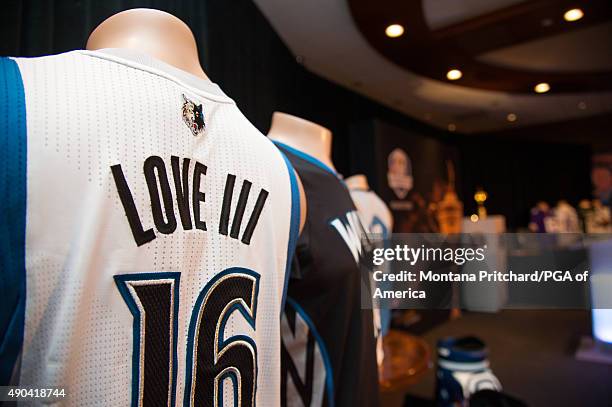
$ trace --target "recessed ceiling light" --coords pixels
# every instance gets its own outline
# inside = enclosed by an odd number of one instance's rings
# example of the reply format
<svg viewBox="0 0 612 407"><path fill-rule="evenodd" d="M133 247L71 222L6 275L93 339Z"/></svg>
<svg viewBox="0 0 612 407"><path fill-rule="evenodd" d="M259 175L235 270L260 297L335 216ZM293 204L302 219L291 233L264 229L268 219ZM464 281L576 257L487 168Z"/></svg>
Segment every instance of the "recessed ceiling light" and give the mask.
<svg viewBox="0 0 612 407"><path fill-rule="evenodd" d="M449 70L446 75L447 79L452 80L457 80L461 78L463 74L462 73L459 69L454 68Z"/></svg>
<svg viewBox="0 0 612 407"><path fill-rule="evenodd" d="M398 24L392 24L388 26L387 26L385 30L385 34L389 37L392 38L396 38L402 36L404 32L404 28L402 25Z"/></svg>
<svg viewBox="0 0 612 407"><path fill-rule="evenodd" d="M573 22L581 19L584 15L583 11L579 8L576 8L568 10L564 13L564 19L569 22Z"/></svg>
<svg viewBox="0 0 612 407"><path fill-rule="evenodd" d="M506 118L507 118L508 123L509 122L514 122L518 119L517 118L516 114L512 113L509 113Z"/></svg>
<svg viewBox="0 0 612 407"><path fill-rule="evenodd" d="M448 127L447 127L450 132L454 132L456 129L456 125L453 123L448 124Z"/></svg>
<svg viewBox="0 0 612 407"><path fill-rule="evenodd" d="M549 84L545 82L542 82L535 85L534 90L537 93L545 93L549 91L550 90L550 86Z"/></svg>
<svg viewBox="0 0 612 407"><path fill-rule="evenodd" d="M470 220L475 223L478 222L479 218L480 217L476 214L472 214L470 217Z"/></svg>

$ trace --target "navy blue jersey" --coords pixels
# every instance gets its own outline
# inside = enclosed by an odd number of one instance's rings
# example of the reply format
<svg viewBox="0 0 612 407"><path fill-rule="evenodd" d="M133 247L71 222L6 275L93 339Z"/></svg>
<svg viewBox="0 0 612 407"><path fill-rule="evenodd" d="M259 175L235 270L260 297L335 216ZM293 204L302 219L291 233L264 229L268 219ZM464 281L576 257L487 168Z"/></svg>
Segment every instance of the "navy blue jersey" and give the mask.
<svg viewBox="0 0 612 407"><path fill-rule="evenodd" d="M281 143L277 143L299 174L305 190L308 210L306 222L294 256L281 329L282 336L281 371L281 400L284 405L329 406L374 406L378 404L378 381L376 359L376 340L374 332L372 310L361 310L360 288L362 284L358 261L362 255L361 239L364 232L348 190L335 171L316 159Z"/></svg>

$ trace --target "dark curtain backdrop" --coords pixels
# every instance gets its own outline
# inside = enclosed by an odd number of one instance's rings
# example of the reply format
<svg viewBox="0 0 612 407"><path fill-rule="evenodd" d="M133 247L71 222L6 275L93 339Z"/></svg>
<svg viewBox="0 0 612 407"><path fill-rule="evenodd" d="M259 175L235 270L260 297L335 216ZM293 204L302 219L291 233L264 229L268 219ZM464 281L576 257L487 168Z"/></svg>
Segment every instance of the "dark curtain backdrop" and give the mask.
<svg viewBox="0 0 612 407"><path fill-rule="evenodd" d="M0 30L2 34L0 48L2 55L37 56L83 48L90 32L103 20L121 10L140 7L154 8L170 12L182 19L191 27L199 43L203 44L206 18L206 2L190 0L153 0L149 1L121 0L4 0L1 4Z"/></svg>
<svg viewBox="0 0 612 407"><path fill-rule="evenodd" d="M489 194L485 205L489 214L505 214L509 228L526 227L529 220L529 211L539 199L548 202L551 207L555 206L558 200L564 199L574 206L578 204L579 200L592 197L592 188L590 180L590 168L591 150L589 146L566 144L513 142L505 140L492 140L486 137L470 137L460 143L461 168L461 183L464 194L464 208L466 214L476 213L477 208L472 196L479 185Z"/></svg>
<svg viewBox="0 0 612 407"><path fill-rule="evenodd" d="M118 11L139 7L155 8L170 12L185 21L193 31L199 46L200 59L207 73L238 105L250 121L265 134L269 128L272 112L276 110L300 116L328 127L334 134L334 162L341 173L350 174L348 131L350 122L368 117L380 117L392 123L419 128L431 134L435 131L350 91L333 84L310 73L298 63L253 2L249 0L159 0L155 1L115 0L9 0L2 3L0 55L39 56L83 48L90 32L102 21Z"/></svg>
<svg viewBox="0 0 612 407"><path fill-rule="evenodd" d="M554 200L564 198L575 201L590 194L589 164L586 149L563 145L550 147L559 154L547 157L541 156L546 164L532 156L526 160L525 151L530 151L529 144L522 142L506 142L499 144L487 138L482 142L471 142L472 138L440 131L413 120L359 95L311 74L297 62L252 1L248 0L156 0L146 1L124 0L4 0L0 5L0 55L37 56L83 48L89 33L104 19L121 10L138 7L149 7L168 11L185 21L191 28L199 45L200 58L206 71L237 103L248 118L264 133L268 130L272 112L278 110L306 118L330 128L334 132L333 158L337 168L347 176L364 169L362 163L350 159L369 147L360 143L358 138L351 138L349 130L352 124L375 118L413 133L435 138L460 148L459 170L463 176L459 192L463 192L466 209L470 211L471 197L476 185L482 185L491 193L489 212L505 214L511 227L526 225L526 215L530 206L540 199ZM566 182L560 177L569 177L572 181ZM546 149L538 147L543 155Z"/></svg>

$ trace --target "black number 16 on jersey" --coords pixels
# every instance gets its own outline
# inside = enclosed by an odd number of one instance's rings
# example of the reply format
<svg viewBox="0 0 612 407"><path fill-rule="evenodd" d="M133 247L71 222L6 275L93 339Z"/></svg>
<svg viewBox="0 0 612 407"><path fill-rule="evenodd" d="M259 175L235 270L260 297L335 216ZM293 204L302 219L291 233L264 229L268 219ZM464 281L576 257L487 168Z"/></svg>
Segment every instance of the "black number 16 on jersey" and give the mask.
<svg viewBox="0 0 612 407"><path fill-rule="evenodd" d="M257 375L257 347L252 338L244 335L237 335L226 338L224 334L227 321L234 311L238 311L255 330L259 274L244 268L230 268L216 275L199 293L192 310L187 339L185 388L183 407L208 406L215 407L223 405L223 383L228 378L232 383L234 406L254 406ZM180 272L155 272L147 273L116 275L115 280L121 294L134 318L133 327L132 379L132 407L176 406L178 313Z"/></svg>

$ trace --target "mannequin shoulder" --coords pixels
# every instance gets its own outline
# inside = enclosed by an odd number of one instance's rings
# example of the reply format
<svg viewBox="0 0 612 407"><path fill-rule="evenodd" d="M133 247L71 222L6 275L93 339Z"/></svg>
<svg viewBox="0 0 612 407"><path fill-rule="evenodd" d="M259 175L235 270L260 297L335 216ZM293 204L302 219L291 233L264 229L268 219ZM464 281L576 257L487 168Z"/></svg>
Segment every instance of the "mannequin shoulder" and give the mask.
<svg viewBox="0 0 612 407"><path fill-rule="evenodd" d="M304 188L301 180L297 172L293 169L297 181L299 193L300 205L300 218L299 233L301 234L303 230L304 226L306 222L307 212L307 202Z"/></svg>

